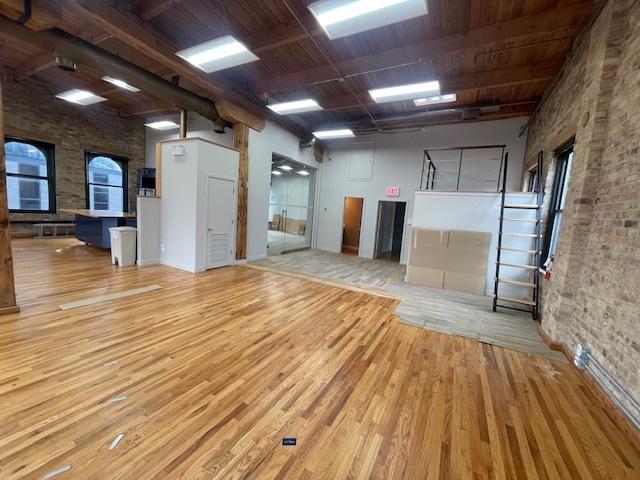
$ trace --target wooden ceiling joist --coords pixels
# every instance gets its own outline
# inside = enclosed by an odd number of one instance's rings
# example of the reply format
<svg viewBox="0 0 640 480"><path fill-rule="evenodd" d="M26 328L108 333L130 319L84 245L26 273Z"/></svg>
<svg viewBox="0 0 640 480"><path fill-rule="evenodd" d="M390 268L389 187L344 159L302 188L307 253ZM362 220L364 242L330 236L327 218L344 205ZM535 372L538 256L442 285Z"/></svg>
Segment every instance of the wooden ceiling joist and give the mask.
<svg viewBox="0 0 640 480"><path fill-rule="evenodd" d="M53 55L49 52L44 52L42 53L31 57L21 64L15 67L15 71L17 75L16 81L17 79L19 81L37 74L55 65L55 60Z"/></svg>
<svg viewBox="0 0 640 480"><path fill-rule="evenodd" d="M27 27L37 31L43 30L55 27L62 20L63 12L63 0L31 0L31 14L24 24ZM0 13L16 21L22 17L24 13L25 4L24 0L0 0Z"/></svg>
<svg viewBox="0 0 640 480"><path fill-rule="evenodd" d="M149 25L141 23L134 18L128 16L101 0L67 0L64 6L74 9L85 19L154 60L169 68L183 78L208 92L215 101L221 114L226 120L243 123L260 132L265 124L262 109L231 91L226 90L220 86L208 80L202 73L198 72L175 55L177 48L171 44L159 33L154 31Z"/></svg>
<svg viewBox="0 0 640 480"><path fill-rule="evenodd" d="M184 0L138 0L134 5L134 10L139 16L145 20L149 20L159 15L174 6L179 4Z"/></svg>
<svg viewBox="0 0 640 480"><path fill-rule="evenodd" d="M346 77L373 71L392 68L403 64L428 60L440 56L515 40L534 35L571 31L574 35L587 20L593 10L585 5L593 3L589 1L566 6L536 14L527 15L516 19L474 29L467 32L416 43L379 52L375 54L352 58L335 63L335 67ZM300 88L311 83L337 79L335 69L329 64L269 78L260 83L260 89L272 92L282 91Z"/></svg>
<svg viewBox="0 0 640 480"><path fill-rule="evenodd" d="M471 91L524 84L541 80L548 80L553 78L560 70L562 66L562 61L552 61L534 65L528 65L455 76L441 78L440 82L443 93L455 93L459 94L466 91ZM337 97L333 96L316 99L325 110L337 110L351 108L357 108L362 104L366 105L375 103L368 93L355 97L350 95Z"/></svg>

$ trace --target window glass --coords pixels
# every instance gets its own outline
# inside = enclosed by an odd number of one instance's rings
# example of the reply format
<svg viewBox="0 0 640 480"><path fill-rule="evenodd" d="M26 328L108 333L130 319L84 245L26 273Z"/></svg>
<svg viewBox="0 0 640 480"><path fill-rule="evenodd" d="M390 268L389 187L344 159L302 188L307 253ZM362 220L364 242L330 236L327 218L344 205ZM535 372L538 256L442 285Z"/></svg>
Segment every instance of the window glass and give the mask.
<svg viewBox="0 0 640 480"><path fill-rule="evenodd" d="M88 208L95 210L117 211L119 212L126 211L127 207L127 199L126 176L127 160L123 158L101 154L91 153L87 153L87 186Z"/></svg>
<svg viewBox="0 0 640 480"><path fill-rule="evenodd" d="M50 212L55 211L54 199L53 170L53 145L27 140L7 138L4 146L7 177L7 187L9 210L15 212Z"/></svg>

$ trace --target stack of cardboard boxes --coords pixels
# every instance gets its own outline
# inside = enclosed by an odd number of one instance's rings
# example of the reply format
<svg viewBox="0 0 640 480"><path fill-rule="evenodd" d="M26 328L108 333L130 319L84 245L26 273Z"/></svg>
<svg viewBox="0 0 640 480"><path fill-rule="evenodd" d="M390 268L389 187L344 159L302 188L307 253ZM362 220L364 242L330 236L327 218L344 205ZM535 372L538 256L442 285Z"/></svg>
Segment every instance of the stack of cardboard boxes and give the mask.
<svg viewBox="0 0 640 480"><path fill-rule="evenodd" d="M436 230L413 228L405 281L408 283L481 295L485 293L487 261L491 239L491 234L487 232L456 230Z"/></svg>

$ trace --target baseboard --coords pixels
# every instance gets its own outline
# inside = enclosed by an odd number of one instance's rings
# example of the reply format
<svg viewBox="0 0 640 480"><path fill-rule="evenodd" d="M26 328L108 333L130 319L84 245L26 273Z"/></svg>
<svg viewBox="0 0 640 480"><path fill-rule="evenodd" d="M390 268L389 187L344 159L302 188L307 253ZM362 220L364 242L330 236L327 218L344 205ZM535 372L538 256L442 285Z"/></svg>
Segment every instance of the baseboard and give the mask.
<svg viewBox="0 0 640 480"><path fill-rule="evenodd" d="M156 258L152 259L138 259L137 261L137 265L139 266L143 266L156 265L161 264L161 259L159 258Z"/></svg>
<svg viewBox="0 0 640 480"><path fill-rule="evenodd" d="M246 259L237 259L235 260L234 261L234 265L244 265L248 263L248 260Z"/></svg>
<svg viewBox="0 0 640 480"><path fill-rule="evenodd" d="M267 253L263 255L259 255L250 257L247 258L247 262L252 262L267 259L268 257Z"/></svg>
<svg viewBox="0 0 640 480"><path fill-rule="evenodd" d="M20 311L20 307L16 305L17 306L1 307L0 310L0 315L4 315L8 314L19 313Z"/></svg>
<svg viewBox="0 0 640 480"><path fill-rule="evenodd" d="M631 421L616 405L614 401L590 374L585 370L577 368L574 363L574 356L567 346L563 343L552 340L539 325L538 331L544 342L550 349L562 352L567 358L571 366L584 381L587 387L586 391L592 394L595 400L610 419L632 442L640 442L640 432Z"/></svg>

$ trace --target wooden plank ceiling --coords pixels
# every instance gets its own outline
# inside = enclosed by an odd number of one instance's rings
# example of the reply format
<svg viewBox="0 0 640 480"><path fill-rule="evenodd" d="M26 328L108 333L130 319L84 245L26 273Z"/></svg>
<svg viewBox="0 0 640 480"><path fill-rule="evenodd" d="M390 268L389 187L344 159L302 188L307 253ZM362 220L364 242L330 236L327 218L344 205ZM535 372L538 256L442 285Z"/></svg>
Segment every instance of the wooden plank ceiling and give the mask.
<svg viewBox="0 0 640 480"><path fill-rule="evenodd" d="M233 117L234 109L241 108L260 118L275 118L301 134L323 127L350 126L360 131L389 130L459 122L472 113L484 120L529 115L558 71L574 39L593 14L594 0L428 0L429 15L332 41L328 39L307 8L310 0L64 0L64 11L57 27L87 40L167 79L178 72L182 86L217 101L223 116ZM145 116L174 111L176 107L147 93L129 93L100 81L102 75L82 67L75 74L56 69L51 55L8 38L0 38L0 59L5 76L9 70L17 82L32 76L51 85L52 90L84 87L108 98L108 104L125 116L138 115ZM172 54L177 51L226 34L234 35L260 57L259 61L212 74L198 73ZM439 79L444 93L457 93L457 103L424 108L409 102L374 103L367 93L369 89L423 81ZM305 98L314 97L326 110L280 118L264 108L267 103Z"/></svg>

